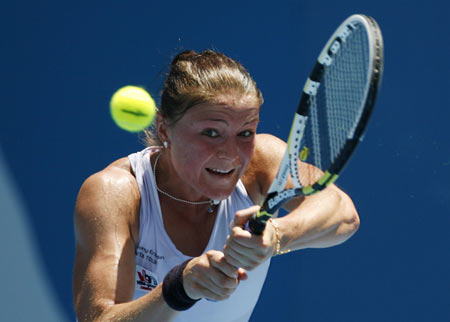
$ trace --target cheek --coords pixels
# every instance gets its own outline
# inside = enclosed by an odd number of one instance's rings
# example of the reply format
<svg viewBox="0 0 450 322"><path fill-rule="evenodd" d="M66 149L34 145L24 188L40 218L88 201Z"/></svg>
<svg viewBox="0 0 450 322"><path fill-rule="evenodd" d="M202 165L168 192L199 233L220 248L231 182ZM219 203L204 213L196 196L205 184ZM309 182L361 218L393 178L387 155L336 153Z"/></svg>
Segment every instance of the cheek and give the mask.
<svg viewBox="0 0 450 322"><path fill-rule="evenodd" d="M244 143L240 145L240 157L242 164L244 167L246 169L253 155L255 149L255 145L254 140L253 141Z"/></svg>
<svg viewBox="0 0 450 322"><path fill-rule="evenodd" d="M204 144L193 136L184 134L179 136L177 140L173 142L172 149L172 158L174 162L178 164L178 166L187 167L192 172L196 166L200 166L207 161L209 157L213 154L213 150L208 145Z"/></svg>

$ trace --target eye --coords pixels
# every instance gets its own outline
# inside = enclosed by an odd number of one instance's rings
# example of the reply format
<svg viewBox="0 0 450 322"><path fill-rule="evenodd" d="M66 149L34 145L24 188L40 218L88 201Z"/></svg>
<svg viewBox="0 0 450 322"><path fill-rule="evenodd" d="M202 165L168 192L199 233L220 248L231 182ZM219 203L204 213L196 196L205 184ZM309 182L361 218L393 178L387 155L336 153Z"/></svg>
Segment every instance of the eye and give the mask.
<svg viewBox="0 0 450 322"><path fill-rule="evenodd" d="M219 136L219 134L216 130L212 129L206 129L202 131L202 135L208 136L209 137L214 138Z"/></svg>
<svg viewBox="0 0 450 322"><path fill-rule="evenodd" d="M241 132L240 131L239 136L243 137L248 138L254 135L254 132L249 130L246 130Z"/></svg>

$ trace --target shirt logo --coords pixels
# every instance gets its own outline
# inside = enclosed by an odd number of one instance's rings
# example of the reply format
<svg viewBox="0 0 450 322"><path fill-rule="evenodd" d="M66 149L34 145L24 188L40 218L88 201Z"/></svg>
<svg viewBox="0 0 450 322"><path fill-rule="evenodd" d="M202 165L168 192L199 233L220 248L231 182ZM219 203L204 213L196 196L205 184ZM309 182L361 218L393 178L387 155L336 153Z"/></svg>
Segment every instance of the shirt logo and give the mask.
<svg viewBox="0 0 450 322"><path fill-rule="evenodd" d="M137 265L136 266L136 287L144 291L150 291L154 289L158 284L158 280L157 275L148 270L141 266Z"/></svg>
<svg viewBox="0 0 450 322"><path fill-rule="evenodd" d="M159 260L165 260L164 256L159 255L155 250L146 248L144 247L140 246L136 248L135 252L136 256L143 260L148 261L153 264L157 265Z"/></svg>

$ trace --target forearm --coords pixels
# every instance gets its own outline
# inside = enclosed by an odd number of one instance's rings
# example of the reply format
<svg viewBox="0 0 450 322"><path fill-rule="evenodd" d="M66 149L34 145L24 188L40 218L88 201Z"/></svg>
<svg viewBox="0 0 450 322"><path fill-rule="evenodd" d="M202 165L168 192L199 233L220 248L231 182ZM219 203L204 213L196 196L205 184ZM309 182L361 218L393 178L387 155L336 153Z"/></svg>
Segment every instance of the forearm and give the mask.
<svg viewBox="0 0 450 322"><path fill-rule="evenodd" d="M101 322L106 321L111 322L130 321L136 322L167 321L172 321L177 316L178 312L170 308L166 303L162 295L162 284L160 284L152 291L139 299L129 302L117 304L103 305L99 305L97 308L97 314L84 314L80 312L84 310L78 310L78 321L92 321Z"/></svg>
<svg viewBox="0 0 450 322"><path fill-rule="evenodd" d="M319 193L307 197L297 206L291 207L291 212L282 218L276 219L279 225L280 236L281 240L281 250L294 250L308 248L321 248L334 246L344 242L354 234L359 226L359 219L355 208L350 198L344 193L334 186L332 186Z"/></svg>

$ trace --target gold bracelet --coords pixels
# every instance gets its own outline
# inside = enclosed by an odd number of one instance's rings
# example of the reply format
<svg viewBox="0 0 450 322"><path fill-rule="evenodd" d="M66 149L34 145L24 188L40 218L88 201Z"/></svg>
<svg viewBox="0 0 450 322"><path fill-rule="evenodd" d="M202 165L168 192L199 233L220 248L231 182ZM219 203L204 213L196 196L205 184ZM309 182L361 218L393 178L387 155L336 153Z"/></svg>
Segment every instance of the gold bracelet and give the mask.
<svg viewBox="0 0 450 322"><path fill-rule="evenodd" d="M271 223L275 230L276 240L276 246L275 251L273 256L276 256L288 253L292 250L289 249L285 250L286 251L281 251L281 241L279 233L279 226L277 221L272 218L270 218L269 221Z"/></svg>

